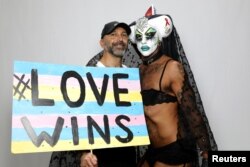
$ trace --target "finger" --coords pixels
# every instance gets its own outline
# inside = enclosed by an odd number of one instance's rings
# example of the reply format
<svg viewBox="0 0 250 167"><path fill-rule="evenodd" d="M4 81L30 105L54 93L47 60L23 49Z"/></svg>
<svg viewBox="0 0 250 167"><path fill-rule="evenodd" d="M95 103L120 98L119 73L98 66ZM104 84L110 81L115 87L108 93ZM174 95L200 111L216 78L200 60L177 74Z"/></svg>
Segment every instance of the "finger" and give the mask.
<svg viewBox="0 0 250 167"><path fill-rule="evenodd" d="M91 158L90 159L92 164L96 166L97 164L97 157L93 154L91 154Z"/></svg>

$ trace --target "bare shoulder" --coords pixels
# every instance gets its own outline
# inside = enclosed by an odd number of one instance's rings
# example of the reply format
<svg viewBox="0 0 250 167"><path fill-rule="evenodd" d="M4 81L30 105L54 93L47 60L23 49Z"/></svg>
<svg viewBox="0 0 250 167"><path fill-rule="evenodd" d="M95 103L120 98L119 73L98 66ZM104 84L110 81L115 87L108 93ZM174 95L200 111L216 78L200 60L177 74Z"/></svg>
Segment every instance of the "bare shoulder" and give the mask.
<svg viewBox="0 0 250 167"><path fill-rule="evenodd" d="M175 60L171 60L173 61L170 61L167 68L168 73L168 77L169 76L171 80L174 80L178 78L181 79L184 77L184 71L183 67L181 63Z"/></svg>
<svg viewBox="0 0 250 167"><path fill-rule="evenodd" d="M173 61L170 61L168 65L167 70L171 73L177 74L178 73L183 74L184 70L183 72L183 67L181 63L175 60L171 60Z"/></svg>

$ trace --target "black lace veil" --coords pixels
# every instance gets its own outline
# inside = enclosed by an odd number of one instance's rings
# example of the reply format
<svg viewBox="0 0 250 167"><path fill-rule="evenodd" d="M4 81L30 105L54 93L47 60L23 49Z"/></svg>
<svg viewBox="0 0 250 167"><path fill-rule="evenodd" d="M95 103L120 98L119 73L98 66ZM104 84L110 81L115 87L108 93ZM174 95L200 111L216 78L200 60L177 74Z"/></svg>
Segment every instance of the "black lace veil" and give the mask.
<svg viewBox="0 0 250 167"><path fill-rule="evenodd" d="M200 126L205 127L205 132L199 132L202 133L206 133L208 134L203 135L207 137L206 139L202 137L200 142L198 138L198 144L202 150L214 150L212 151L218 150L217 145L216 143L205 112L201 98L196 84L195 79L186 56L178 34L174 26L173 35L174 39L171 39L176 45L177 56L176 56L183 66L186 76L186 82L184 88L188 88L189 86L189 90L185 90L187 91L186 93L183 89L182 102L185 111L187 109L189 105L187 106L186 107L185 102L186 98L194 97L193 103L195 103L190 106L196 108L192 110L194 111L192 112L197 112L195 116L194 117L196 118L191 118L193 127L194 128L200 124ZM201 115L202 122L196 121L198 116L199 118ZM204 130L204 129L200 129L200 130ZM187 117L189 117L188 114Z"/></svg>

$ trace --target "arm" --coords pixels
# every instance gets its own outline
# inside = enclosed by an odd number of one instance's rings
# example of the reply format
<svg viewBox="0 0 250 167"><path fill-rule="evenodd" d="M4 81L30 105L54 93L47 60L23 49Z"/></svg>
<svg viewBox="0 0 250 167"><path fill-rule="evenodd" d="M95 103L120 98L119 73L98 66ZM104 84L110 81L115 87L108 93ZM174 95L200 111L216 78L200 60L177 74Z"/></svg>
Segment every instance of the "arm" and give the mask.
<svg viewBox="0 0 250 167"><path fill-rule="evenodd" d="M174 92L178 98L179 108L181 112L178 114L182 114L189 128L184 127L186 126L180 127L183 128L188 132L192 133L192 136L195 138L198 145L202 152L201 154L203 158L207 158L208 156L207 151L211 149L208 132L206 125L206 124L203 119L203 117L196 104L197 104L194 92L189 83L185 73L181 64L177 62L173 62L175 63L171 63L170 70L171 87Z"/></svg>

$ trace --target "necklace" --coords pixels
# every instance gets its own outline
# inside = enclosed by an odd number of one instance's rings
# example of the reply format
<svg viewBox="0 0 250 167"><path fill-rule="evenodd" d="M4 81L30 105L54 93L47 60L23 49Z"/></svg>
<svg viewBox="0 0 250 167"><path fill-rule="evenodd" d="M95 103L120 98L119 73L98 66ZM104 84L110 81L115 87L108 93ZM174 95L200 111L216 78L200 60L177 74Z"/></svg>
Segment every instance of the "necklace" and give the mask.
<svg viewBox="0 0 250 167"><path fill-rule="evenodd" d="M149 65L150 64L161 57L162 56L162 52L159 48L158 51L154 54L146 58L143 57L142 60L144 65Z"/></svg>

